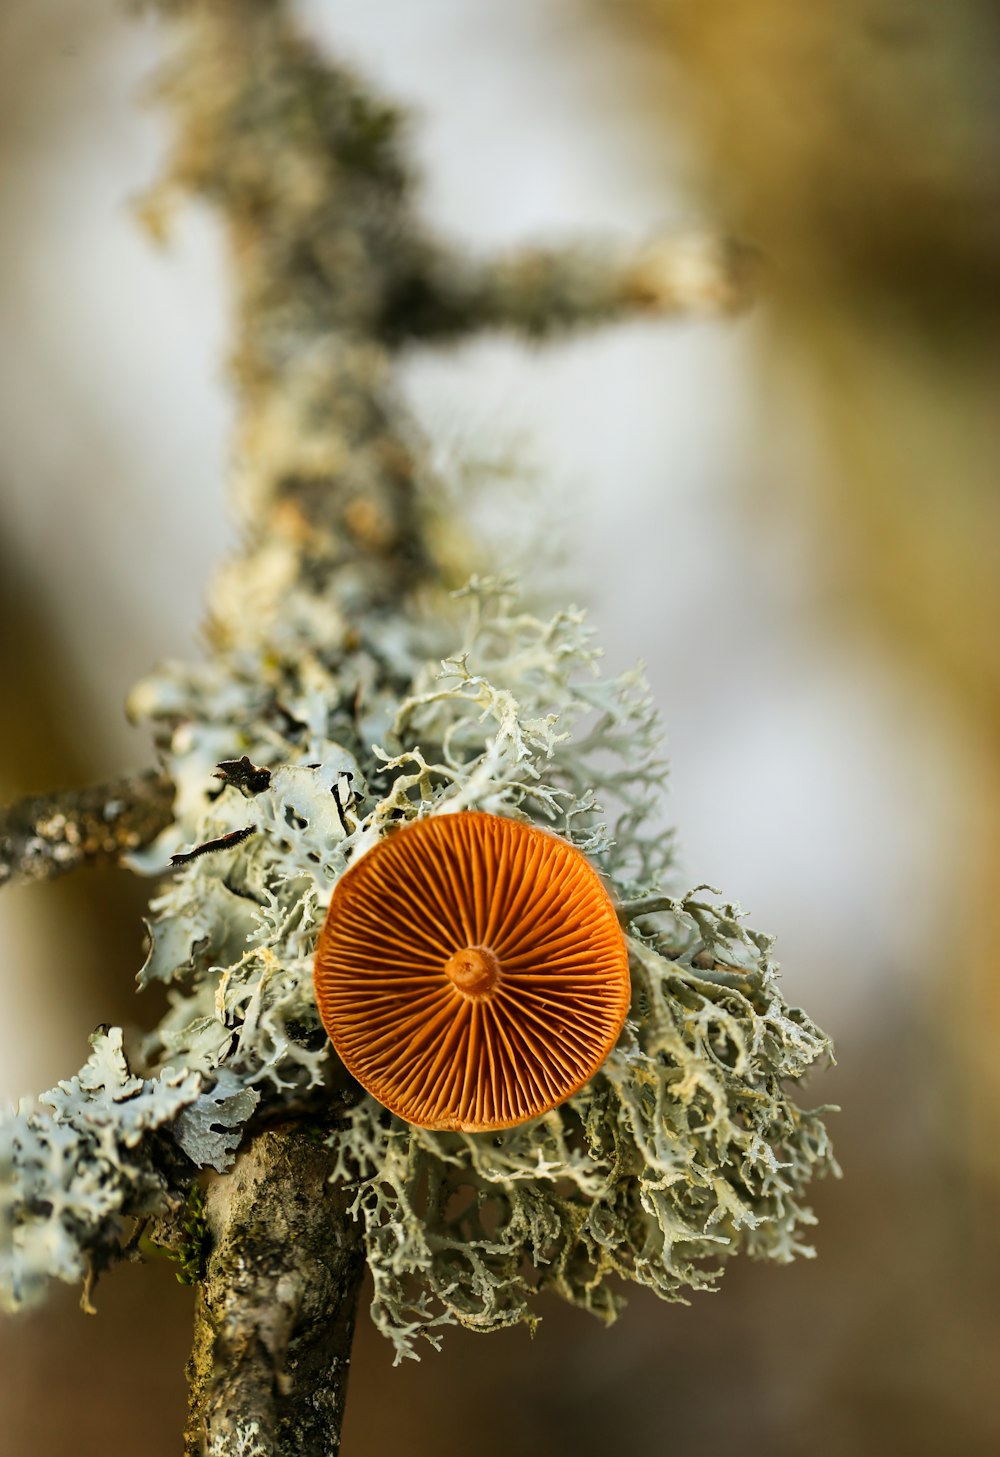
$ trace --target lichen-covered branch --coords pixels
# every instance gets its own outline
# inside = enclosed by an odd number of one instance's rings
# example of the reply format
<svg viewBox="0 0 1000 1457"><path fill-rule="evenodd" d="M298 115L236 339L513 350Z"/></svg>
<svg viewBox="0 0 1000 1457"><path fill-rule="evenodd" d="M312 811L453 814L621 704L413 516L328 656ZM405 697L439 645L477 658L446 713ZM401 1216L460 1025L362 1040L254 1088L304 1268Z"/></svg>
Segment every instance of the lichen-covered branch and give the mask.
<svg viewBox="0 0 1000 1457"><path fill-rule="evenodd" d="M186 1457L247 1457L275 1453L333 1457L339 1450L355 1314L364 1261L360 1227L350 1215L343 1187L330 1184L331 1156L314 1131L289 1126L260 1132L229 1172L209 1189L204 1213L211 1249L197 1295L194 1345L189 1367L190 1411L185 1436Z"/></svg>
<svg viewBox="0 0 1000 1457"><path fill-rule="evenodd" d="M115 862L128 854L147 848L172 821L174 790L170 780L155 772L117 779L108 784L29 797L0 809L0 886L15 880L28 881L49 879L86 865Z"/></svg>
<svg viewBox="0 0 1000 1457"><path fill-rule="evenodd" d="M736 313L753 301L759 265L753 250L735 243L699 236L659 240L645 248L624 253L606 248L533 249L496 260L474 261L465 256L429 248L424 258L416 258L411 273L400 276L390 299L383 326L391 338L449 339L482 329L510 329L535 339L551 338L566 331L634 317Z"/></svg>
<svg viewBox="0 0 1000 1457"><path fill-rule="evenodd" d="M599 1074L555 1112L494 1136L439 1134L409 1126L363 1095L331 1138L337 1180L352 1185L375 1287L372 1316L403 1359L455 1322L483 1331L535 1318L533 1297L544 1287L610 1321L620 1306L619 1279L647 1285L669 1300L715 1284L727 1259L740 1249L775 1261L810 1252L802 1233L813 1219L803 1197L811 1178L835 1167L820 1114L797 1106L793 1085L830 1054L824 1034L781 996L768 937L746 927L738 910L702 893L675 894L670 845L655 818L663 776L657 718L638 672L607 680L598 674L594 641L577 612L540 620L520 609L510 584L478 581L448 611L436 607L436 631L456 644L445 663L418 659L429 624L420 618L394 624L395 664L411 663L405 688L374 682L368 646L347 647L323 661L311 649L303 685L301 663L230 665L224 696L199 673L171 674L140 688L152 716L188 695L186 723L167 748L167 761L182 787L184 844L213 843L251 821L256 832L231 849L190 860L152 906L152 948L142 978L174 986L174 1005L147 1046L153 1061L213 1070L223 1062L272 1107L329 1083L334 1065L312 995L312 954L333 885L358 856L401 821L475 808L540 822L584 850L601 870L623 911L631 953L633 1004L622 1038ZM212 799L206 748L240 742L253 766L272 765L268 784L250 797L233 785Z"/></svg>
<svg viewBox="0 0 1000 1457"><path fill-rule="evenodd" d="M239 408L235 504L247 532L248 551L267 551L267 594L248 601L238 567L226 576L213 604L217 642L224 646L241 640L261 612L277 611L290 641L331 584L357 614L394 602L429 571L418 513L415 458L409 433L395 404L388 356L377 327L409 229L409 185L398 142L400 119L349 75L327 64L293 31L280 4L214 0L185 16L183 49L162 85L177 122L177 142L167 177L147 202L145 215L154 229L162 228L177 193L204 195L219 211L229 234L236 299L234 370Z"/></svg>
<svg viewBox="0 0 1000 1457"><path fill-rule="evenodd" d="M400 411L392 383L390 350L410 337L444 338L492 326L512 327L536 337L632 315L734 309L749 299L755 270L749 250L698 238L664 241L625 257L592 249L532 252L502 262L473 263L426 235L415 214L401 115L296 35L279 3L215 0L190 10L185 48L163 84L178 121L178 140L166 179L147 201L146 218L160 232L177 192L205 195L221 213L230 234L237 305L235 374L240 405L236 504L254 544L268 543L268 590L251 601L230 572L215 597L219 642L240 641L251 614L280 609L286 636L293 634L304 588L315 601L325 582L356 612L388 603L435 574L424 537L413 429Z"/></svg>
<svg viewBox="0 0 1000 1457"><path fill-rule="evenodd" d="M163 1212L181 1200L198 1169L173 1138L183 1113L194 1108L211 1079L189 1069L166 1069L154 1079L135 1076L125 1056L121 1028L95 1033L90 1056L79 1073L34 1100L23 1100L15 1117L0 1120L0 1309L19 1309L39 1301L49 1278L73 1281L91 1277L118 1257L128 1219ZM223 1150L216 1137L197 1151L216 1163ZM243 1099L238 1122L243 1123L257 1101ZM214 1116L220 1110L208 1099Z"/></svg>
<svg viewBox="0 0 1000 1457"><path fill-rule="evenodd" d="M537 1319L534 1296L543 1287L610 1322L630 1280L674 1301L714 1283L737 1251L780 1262L805 1253L809 1181L835 1167L820 1113L799 1107L794 1085L830 1055L823 1032L781 996L768 937L746 927L736 906L680 891L658 812L665 774L657 716L639 671L603 678L593 637L573 608L542 618L521 605L510 581L474 578L449 595L438 564L420 440L392 389L395 345L503 324L533 336L637 312L736 307L751 286L747 259L737 250L667 245L623 262L592 253L536 254L503 265L461 264L415 222L400 116L295 34L278 0L162 4L185 23L185 48L163 85L179 131L167 180L146 206L148 224L161 231L176 191L198 193L218 207L230 239L236 302L234 366L239 408L235 498L244 544L213 585L211 654L196 665L169 664L133 690L132 714L153 724L166 780L177 788L171 822L136 861L165 876L149 908L150 950L138 980L169 987L170 1007L140 1049L142 1076L125 1063L120 1033L108 1033L80 1074L0 1128L0 1293L17 1306L38 1299L48 1277L72 1279L125 1243L129 1216L148 1216L191 1273L183 1210L194 1179L207 1183L207 1267L193 1270L199 1286L188 1452L220 1457L311 1457L336 1450L362 1246L374 1282L373 1319L403 1359L452 1323L483 1331ZM343 1074L317 1014L311 976L316 939L338 878L397 824L474 808L541 824L590 857L620 907L634 997L620 1040L596 1076L553 1111L496 1135L443 1134L405 1124L362 1091L346 1106Z"/></svg>

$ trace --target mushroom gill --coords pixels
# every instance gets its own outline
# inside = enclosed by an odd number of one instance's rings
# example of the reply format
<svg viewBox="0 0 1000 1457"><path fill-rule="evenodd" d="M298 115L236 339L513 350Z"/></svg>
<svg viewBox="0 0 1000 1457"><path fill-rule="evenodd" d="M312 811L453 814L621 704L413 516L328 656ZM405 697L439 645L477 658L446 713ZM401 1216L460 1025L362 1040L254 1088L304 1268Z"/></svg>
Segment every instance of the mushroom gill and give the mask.
<svg viewBox="0 0 1000 1457"><path fill-rule="evenodd" d="M434 1129L477 1131L515 1126L557 1106L593 1076L617 1041L629 1004L628 955L614 907L596 872L580 852L556 836L525 823L475 811L429 817L393 832L340 878L316 950L314 979L318 1009L335 1048L348 1070L378 1101L410 1123Z"/></svg>

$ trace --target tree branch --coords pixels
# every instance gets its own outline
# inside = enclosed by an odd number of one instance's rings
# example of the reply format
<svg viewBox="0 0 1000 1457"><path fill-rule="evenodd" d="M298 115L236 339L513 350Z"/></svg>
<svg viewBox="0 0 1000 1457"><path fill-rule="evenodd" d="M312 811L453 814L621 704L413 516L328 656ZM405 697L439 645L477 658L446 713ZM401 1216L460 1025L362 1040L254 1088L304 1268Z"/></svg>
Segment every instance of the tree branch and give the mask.
<svg viewBox="0 0 1000 1457"><path fill-rule="evenodd" d="M734 313L750 304L756 292L758 260L753 249L731 242L696 236L662 240L626 257L594 249L532 250L485 262L475 262L443 250L428 250L410 272L402 274L390 296L382 329L390 341L411 337L443 340L490 328L509 328L540 340L569 330L641 315Z"/></svg>
<svg viewBox="0 0 1000 1457"><path fill-rule="evenodd" d="M235 299L235 378L238 406L235 506L246 527L247 556L265 544L272 557L282 552L289 568L280 599L284 619L295 617L286 585L317 599L331 592L355 620L398 599L431 573L418 508L412 440L395 402L389 356L376 327L413 228L408 181L398 145L399 117L344 70L328 62L298 35L279 0L214 0L187 10L183 56L166 75L163 92L177 119L176 143L164 181L148 198L143 215L155 234L162 231L175 193L205 196L221 214L230 240ZM216 645L231 646L245 637L246 603L233 597L231 573L216 592L212 622ZM245 559L235 571L246 578Z"/></svg>
<svg viewBox="0 0 1000 1457"><path fill-rule="evenodd" d="M341 1185L329 1185L330 1153L307 1129L286 1127L260 1133L228 1174L214 1181L207 1195L206 1213L212 1248L197 1296L194 1345L189 1365L190 1412L185 1437L186 1457L233 1457L240 1452L258 1457L333 1457L339 1448L357 1300L364 1267L360 1225L348 1213L353 1194Z"/></svg>
<svg viewBox="0 0 1000 1457"><path fill-rule="evenodd" d="M25 798L0 811L0 886L15 880L30 881L48 879L86 865L115 862L125 854L145 847L172 822L173 784L153 770L140 775L118 779L107 784Z"/></svg>

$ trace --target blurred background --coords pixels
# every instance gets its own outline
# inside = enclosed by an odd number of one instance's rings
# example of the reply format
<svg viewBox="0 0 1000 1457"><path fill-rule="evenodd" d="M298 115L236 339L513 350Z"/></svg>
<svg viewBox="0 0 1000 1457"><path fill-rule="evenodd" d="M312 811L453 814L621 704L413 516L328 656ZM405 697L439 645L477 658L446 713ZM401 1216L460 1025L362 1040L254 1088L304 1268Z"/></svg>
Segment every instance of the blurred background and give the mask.
<svg viewBox="0 0 1000 1457"><path fill-rule="evenodd" d="M995 926L1000 848L1000 409L1000 98L995 83L1000 27L992 0L847 0L822 8L788 0L309 0L302 22L410 110L426 220L477 252L584 237L641 243L657 232L708 228L759 244L766 258L767 299L740 321L623 326L537 351L500 337L404 359L400 385L445 476L475 481L476 511L493 525L498 567L519 565L531 589L590 607L612 670L644 658L667 725L684 880L716 884L777 936L785 990L835 1036L840 1064L804 1094L843 1105L833 1127L846 1178L815 1188L817 1259L780 1269L734 1261L717 1295L672 1308L636 1293L612 1332L549 1299L538 1336L446 1333L443 1351L393 1372L388 1347L360 1320L343 1452L604 1454L608 1449L763 1454L984 1454L998 1451L1000 982ZM129 685L159 659L196 654L206 578L233 538L225 513L227 288L221 240L209 215L189 207L160 252L133 225L131 202L155 179L167 144L166 120L144 101L170 38L153 20L127 21L112 0L5 0L0 18L0 794L5 798L146 765L149 747L120 712ZM178 1451L192 1298L165 1265L125 1270L99 1288L94 1319L61 1287L45 1311L0 1326L0 1411L5 1451L37 1457L83 1457L108 1450L108 1430L146 1457ZM76 1070L98 1021L152 1024L160 1008L134 999L145 885L105 871L0 897L0 1099L43 1088Z"/></svg>

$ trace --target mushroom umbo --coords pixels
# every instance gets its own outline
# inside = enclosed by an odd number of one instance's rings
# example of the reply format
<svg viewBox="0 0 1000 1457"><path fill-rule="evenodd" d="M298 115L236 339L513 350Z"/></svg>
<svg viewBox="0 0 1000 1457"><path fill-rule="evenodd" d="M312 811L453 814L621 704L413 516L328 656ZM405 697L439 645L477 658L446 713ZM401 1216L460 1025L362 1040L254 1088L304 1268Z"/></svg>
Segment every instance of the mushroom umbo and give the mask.
<svg viewBox="0 0 1000 1457"><path fill-rule="evenodd" d="M516 1126L553 1108L579 1089L601 1066L620 1034L630 999L627 950L613 903L593 867L579 851L554 835L527 823L480 812L436 815L398 829L371 850L338 881L318 944L314 974L317 1003L325 1026L346 1068L376 1099L408 1122L430 1128L472 1132Z"/></svg>

